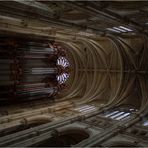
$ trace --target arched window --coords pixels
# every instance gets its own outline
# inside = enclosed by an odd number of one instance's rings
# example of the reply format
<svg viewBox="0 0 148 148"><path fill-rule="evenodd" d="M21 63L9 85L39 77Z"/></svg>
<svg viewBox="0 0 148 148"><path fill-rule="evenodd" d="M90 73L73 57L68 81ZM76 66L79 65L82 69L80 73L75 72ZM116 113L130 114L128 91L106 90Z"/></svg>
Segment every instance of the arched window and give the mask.
<svg viewBox="0 0 148 148"><path fill-rule="evenodd" d="M60 84L65 83L69 77L69 74L68 73L64 73L62 74L57 76L57 79Z"/></svg>
<svg viewBox="0 0 148 148"><path fill-rule="evenodd" d="M67 71L66 73L66 68L70 66L69 61L64 57L60 56L57 60L57 65L62 66L64 68L64 72L62 74L58 75L57 76L57 80L59 83L60 84L65 83L69 77L69 73Z"/></svg>
<svg viewBox="0 0 148 148"><path fill-rule="evenodd" d="M65 68L69 66L70 66L69 61L64 57L60 56L57 60L57 65L60 65L64 67Z"/></svg>
<svg viewBox="0 0 148 148"><path fill-rule="evenodd" d="M108 113L102 114L102 116L108 118L116 120L124 120L130 117L131 113L137 111L136 109L130 108L131 109L124 108L121 108L113 110Z"/></svg>
<svg viewBox="0 0 148 148"><path fill-rule="evenodd" d="M83 105L85 106L81 106L74 109L76 111L83 113L88 113L96 110L96 107L92 105Z"/></svg>

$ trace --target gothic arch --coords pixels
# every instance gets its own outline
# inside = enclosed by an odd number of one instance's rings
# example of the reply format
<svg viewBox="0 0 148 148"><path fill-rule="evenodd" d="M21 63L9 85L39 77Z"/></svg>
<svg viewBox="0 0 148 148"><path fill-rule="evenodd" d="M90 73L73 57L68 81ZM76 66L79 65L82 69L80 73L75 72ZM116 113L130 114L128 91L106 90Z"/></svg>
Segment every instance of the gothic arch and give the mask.
<svg viewBox="0 0 148 148"><path fill-rule="evenodd" d="M76 144L88 138L89 138L90 134L85 130L81 128L66 128L61 131L54 131L51 138L48 139L36 145L39 147L71 147L71 146Z"/></svg>

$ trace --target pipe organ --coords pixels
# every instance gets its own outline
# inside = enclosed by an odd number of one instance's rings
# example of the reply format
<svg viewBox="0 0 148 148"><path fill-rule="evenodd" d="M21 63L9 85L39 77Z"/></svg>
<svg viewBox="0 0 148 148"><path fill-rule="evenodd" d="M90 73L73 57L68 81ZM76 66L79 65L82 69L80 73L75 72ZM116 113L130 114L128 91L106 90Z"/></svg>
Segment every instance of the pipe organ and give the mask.
<svg viewBox="0 0 148 148"><path fill-rule="evenodd" d="M69 76L69 63L66 57L66 50L55 43L44 41L27 41L29 40L21 41L19 39L11 40L5 39L1 39L0 42L0 101L8 102L18 101L33 100L43 98L50 98L54 96L62 90L65 86L64 82L66 81Z"/></svg>

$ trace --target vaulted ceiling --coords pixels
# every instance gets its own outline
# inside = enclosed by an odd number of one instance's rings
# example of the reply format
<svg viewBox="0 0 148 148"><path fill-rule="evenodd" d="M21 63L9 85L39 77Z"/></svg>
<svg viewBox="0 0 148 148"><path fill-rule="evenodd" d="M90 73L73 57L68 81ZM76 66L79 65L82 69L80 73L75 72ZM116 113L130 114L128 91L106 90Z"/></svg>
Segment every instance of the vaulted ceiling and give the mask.
<svg viewBox="0 0 148 148"><path fill-rule="evenodd" d="M74 98L79 100L79 103L84 103L94 101L100 101L100 103L105 103L109 102L108 105L118 105L122 102L124 104L131 104L138 108L143 107L147 101L147 96L146 92L147 88L147 57L148 53L147 48L148 20L148 2L144 1L104 1L106 2L100 1L64 1L60 2L56 1L20 1L15 0L11 1L0 1L0 8L1 36L12 33L16 35L20 34L25 36L27 35L30 37L34 35L37 36L55 40L58 43L67 48L69 52L68 54L72 69L68 84L69 89L61 98L61 100Z"/></svg>

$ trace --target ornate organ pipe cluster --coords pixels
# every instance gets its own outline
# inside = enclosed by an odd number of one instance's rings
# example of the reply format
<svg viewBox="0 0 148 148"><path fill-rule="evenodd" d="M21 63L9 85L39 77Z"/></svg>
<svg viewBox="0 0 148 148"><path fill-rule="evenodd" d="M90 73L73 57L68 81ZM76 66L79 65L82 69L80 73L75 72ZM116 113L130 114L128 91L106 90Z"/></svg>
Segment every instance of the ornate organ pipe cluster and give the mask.
<svg viewBox="0 0 148 148"><path fill-rule="evenodd" d="M58 93L67 86L63 83L65 82L69 76L69 63L66 57L66 51L67 50L52 42L51 43L47 42L39 41L32 41L24 40L26 41L15 40L1 39L0 42L0 101L11 101L18 100L16 101L32 100L44 98L50 98Z"/></svg>

